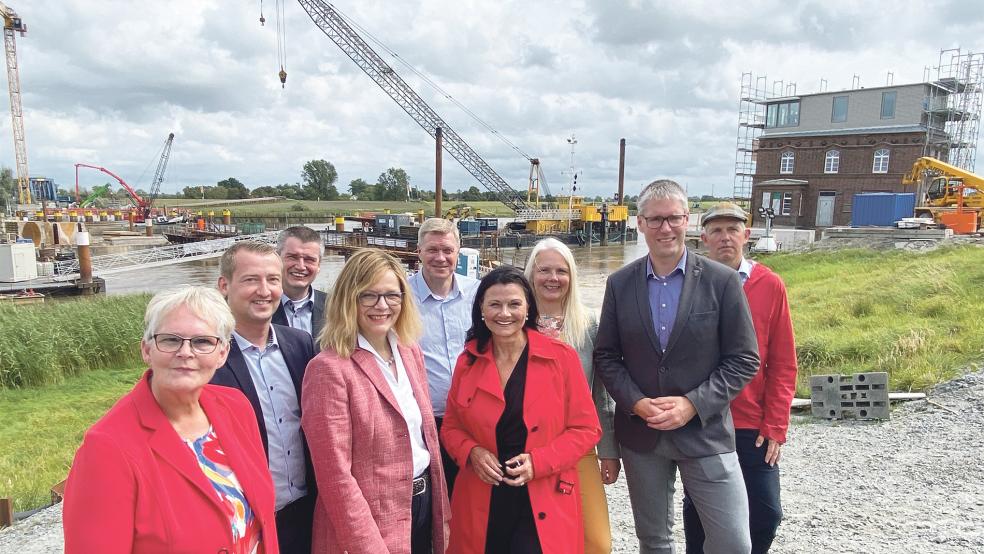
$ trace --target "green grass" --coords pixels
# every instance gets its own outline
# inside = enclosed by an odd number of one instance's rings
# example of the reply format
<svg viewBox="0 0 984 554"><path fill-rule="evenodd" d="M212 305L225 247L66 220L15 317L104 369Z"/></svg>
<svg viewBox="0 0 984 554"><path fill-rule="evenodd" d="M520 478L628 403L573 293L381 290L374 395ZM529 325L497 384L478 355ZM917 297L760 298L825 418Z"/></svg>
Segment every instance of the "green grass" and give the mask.
<svg viewBox="0 0 984 554"><path fill-rule="evenodd" d="M922 390L953 377L984 359L984 297L981 293L984 280L984 248L972 246L944 248L930 252L851 250L771 255L760 260L782 276L787 286L797 340L799 368L798 394L809 396L809 375L884 371L889 373L891 391Z"/></svg>
<svg viewBox="0 0 984 554"><path fill-rule="evenodd" d="M0 306L0 390L58 384L64 382L66 377L101 368L131 366L140 363L139 344L142 333L142 318L150 295L133 295L49 301L42 305Z"/></svg>
<svg viewBox="0 0 984 554"><path fill-rule="evenodd" d="M50 502L50 488L66 478L73 458L86 430L113 405L117 399L130 390L143 372L143 367L135 369L97 370L67 379L61 384L50 387L0 391L0 413L4 415L0 430L0 497L13 497L15 511L23 511L46 505Z"/></svg>
<svg viewBox="0 0 984 554"><path fill-rule="evenodd" d="M382 212L388 208L393 213L411 212L415 214L420 210L424 210L427 216L433 215L434 206L432 202L372 201L329 201L285 200L273 202L236 204L220 201L211 209L207 206L202 207L202 201L191 199L162 199L158 203L169 208L187 206L196 211L200 208L204 210L212 209L219 214L222 209L229 209L234 217L288 217L354 215L364 212ZM446 211L453 206L463 204L479 210L483 215L507 217L512 217L515 213L503 203L492 201L466 202L444 201L441 210Z"/></svg>

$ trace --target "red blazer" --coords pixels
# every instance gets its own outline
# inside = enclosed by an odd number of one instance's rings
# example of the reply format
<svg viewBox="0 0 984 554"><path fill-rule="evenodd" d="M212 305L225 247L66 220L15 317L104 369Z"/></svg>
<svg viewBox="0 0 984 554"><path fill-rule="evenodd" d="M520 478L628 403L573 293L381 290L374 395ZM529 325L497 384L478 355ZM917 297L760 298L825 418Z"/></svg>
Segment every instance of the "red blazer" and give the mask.
<svg viewBox="0 0 984 554"><path fill-rule="evenodd" d="M601 436L599 420L578 356L570 346L531 330L526 330L529 343L526 390L523 409L528 435L526 448L533 460L534 478L528 485L537 530L543 553L583 553L584 547L579 485L576 468L577 461L597 443ZM446 449L461 468L454 485L449 553L484 553L489 513L491 486L481 482L470 466L469 455L473 447L481 446L496 454L495 427L506 405L490 344L485 353L478 353L475 340L468 342L454 369L441 435ZM468 352L477 358L469 363Z"/></svg>
<svg viewBox="0 0 984 554"><path fill-rule="evenodd" d="M87 431L73 463L65 491L63 521L66 553L199 553L231 551L231 525L212 485L201 469L193 452L180 438L160 408L150 389L148 370L132 391L123 397ZM252 409L240 390L206 384L199 399L260 525L262 551L268 554L279 552L275 526L273 485Z"/></svg>
<svg viewBox="0 0 984 554"><path fill-rule="evenodd" d="M322 351L307 365L302 390L302 426L310 451L319 493L315 509L312 553L410 553L412 481L414 477L407 425L389 385L370 352L357 347L350 358L342 358L333 350ZM425 443L431 455L430 468L434 553L443 554L447 543L447 525L448 503L437 434L420 347L400 345L398 349L422 415Z"/></svg>

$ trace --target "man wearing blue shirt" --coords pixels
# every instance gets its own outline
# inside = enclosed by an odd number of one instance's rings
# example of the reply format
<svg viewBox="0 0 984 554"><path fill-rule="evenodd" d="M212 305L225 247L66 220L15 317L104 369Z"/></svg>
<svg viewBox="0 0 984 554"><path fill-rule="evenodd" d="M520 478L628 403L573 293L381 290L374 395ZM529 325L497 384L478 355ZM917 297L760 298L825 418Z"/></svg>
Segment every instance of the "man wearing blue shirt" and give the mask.
<svg viewBox="0 0 984 554"><path fill-rule="evenodd" d="M313 339L306 331L270 323L279 304L282 291L282 264L276 250L267 244L245 240L230 247L221 257L218 289L226 298L236 323L226 363L216 371L211 383L240 389L253 406L276 493L276 521L280 553L310 553L315 486L306 444L300 425L301 386L306 365L315 355Z"/></svg>
<svg viewBox="0 0 984 554"><path fill-rule="evenodd" d="M424 332L419 342L424 358L434 415L439 432L442 425L453 369L457 359L463 350L466 333L471 324L471 313L478 281L473 278L455 273L460 245L460 234L453 222L439 218L429 218L421 226L418 233L418 255L421 263L420 271L409 279L411 289L419 305ZM458 467L442 446L441 450L448 490L450 496Z"/></svg>

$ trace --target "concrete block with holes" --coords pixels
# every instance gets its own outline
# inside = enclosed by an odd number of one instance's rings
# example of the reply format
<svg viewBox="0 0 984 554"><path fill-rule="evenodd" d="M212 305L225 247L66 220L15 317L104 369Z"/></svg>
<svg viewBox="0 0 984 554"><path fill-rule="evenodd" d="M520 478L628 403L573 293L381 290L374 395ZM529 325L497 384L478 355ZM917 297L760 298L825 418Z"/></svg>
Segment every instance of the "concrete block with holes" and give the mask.
<svg viewBox="0 0 984 554"><path fill-rule="evenodd" d="M890 415L888 389L887 390L888 374L883 371L850 375L821 375L811 376L810 382L811 394L811 411L813 416L828 419L888 419Z"/></svg>

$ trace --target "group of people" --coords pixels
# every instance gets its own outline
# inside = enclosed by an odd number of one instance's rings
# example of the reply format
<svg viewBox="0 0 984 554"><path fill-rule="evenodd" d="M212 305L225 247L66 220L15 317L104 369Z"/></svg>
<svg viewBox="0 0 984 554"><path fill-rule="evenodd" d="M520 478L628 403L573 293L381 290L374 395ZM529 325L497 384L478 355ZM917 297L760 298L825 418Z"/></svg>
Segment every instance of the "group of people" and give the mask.
<svg viewBox="0 0 984 554"><path fill-rule="evenodd" d="M685 191L672 181L655 181L640 193L638 220L649 254L609 276L600 319L582 304L575 261L569 247L550 237L534 246L524 270L501 266L479 280L456 273L460 237L451 221L426 219L418 233L420 271L408 279L399 261L379 249L362 249L345 262L329 295L313 287L324 252L320 234L304 226L285 229L276 245L239 241L222 254L217 288L188 287L156 294L147 307L141 351L148 368L136 386L87 431L69 474L63 515L66 552L387 553L610 553L612 544L604 485L615 483L624 467L641 552L672 552L674 484L678 467L684 486L684 519L688 552L767 552L781 519L778 467L797 370L784 284L774 273L742 256L748 237L743 210L733 204L716 207L704 214L702 237L712 261L687 249L684 241L689 212Z"/></svg>

